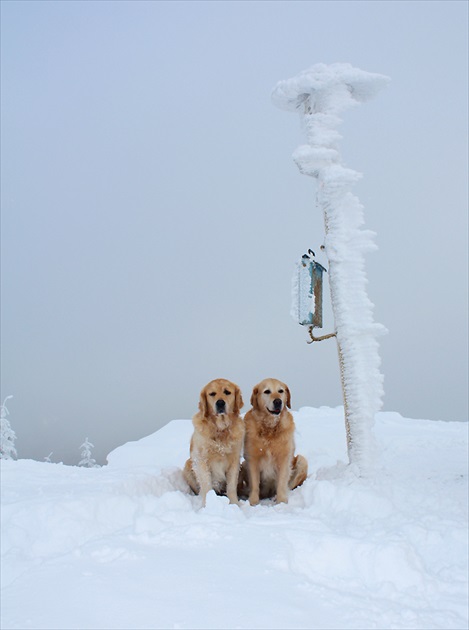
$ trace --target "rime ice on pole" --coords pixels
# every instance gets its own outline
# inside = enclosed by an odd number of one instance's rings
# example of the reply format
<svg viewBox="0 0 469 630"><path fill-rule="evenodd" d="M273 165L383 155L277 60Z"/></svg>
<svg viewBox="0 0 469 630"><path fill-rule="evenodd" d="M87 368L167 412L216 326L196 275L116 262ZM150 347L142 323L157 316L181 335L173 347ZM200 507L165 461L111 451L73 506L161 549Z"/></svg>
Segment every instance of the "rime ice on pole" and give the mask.
<svg viewBox="0 0 469 630"><path fill-rule="evenodd" d="M364 253L376 249L373 232L360 229L364 222L362 205L350 190L361 174L342 166L338 143L341 137L337 130L341 121L338 114L350 107L373 98L389 81L388 77L363 71L348 64L337 63L331 65L317 64L293 78L278 83L272 94L274 104L285 110L299 112L308 143L295 149L293 158L301 173L314 177L318 182L318 203L324 213L326 230L325 249L329 262L329 279L343 386L349 462L357 466L362 475L373 469L375 448L372 429L375 413L382 407L383 379L379 369L380 361L377 337L385 331L384 327L373 322L373 305L367 295Z"/></svg>

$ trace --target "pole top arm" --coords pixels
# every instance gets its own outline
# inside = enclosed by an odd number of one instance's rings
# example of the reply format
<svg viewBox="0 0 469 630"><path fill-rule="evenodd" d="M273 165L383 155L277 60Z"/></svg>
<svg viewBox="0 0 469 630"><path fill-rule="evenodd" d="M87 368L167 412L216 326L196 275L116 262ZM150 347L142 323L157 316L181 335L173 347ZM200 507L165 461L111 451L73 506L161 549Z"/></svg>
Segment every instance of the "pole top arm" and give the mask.
<svg viewBox="0 0 469 630"><path fill-rule="evenodd" d="M279 81L272 92L272 100L275 105L282 109L289 111L297 111L307 105L312 113L319 112L337 113L344 110L353 105L370 100L383 88L390 82L389 77L379 74L367 72L346 63L338 63L328 64L319 63L287 80Z"/></svg>

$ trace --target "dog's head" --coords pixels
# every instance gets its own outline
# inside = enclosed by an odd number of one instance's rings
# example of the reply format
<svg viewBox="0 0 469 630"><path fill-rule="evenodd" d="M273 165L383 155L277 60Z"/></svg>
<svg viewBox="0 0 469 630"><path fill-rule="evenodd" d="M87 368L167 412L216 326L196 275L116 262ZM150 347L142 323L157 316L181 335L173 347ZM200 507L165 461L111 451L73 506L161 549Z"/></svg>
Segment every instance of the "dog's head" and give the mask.
<svg viewBox="0 0 469 630"><path fill-rule="evenodd" d="M291 408L291 396L288 386L284 383L276 379L269 378L262 381L254 387L251 398L251 406L256 410L265 412L274 419L279 416L286 407Z"/></svg>
<svg viewBox="0 0 469 630"><path fill-rule="evenodd" d="M221 416L238 415L244 403L243 402L241 392L238 386L229 380L223 379L215 379L206 385L202 390L200 394L199 409L202 415L206 418L215 418Z"/></svg>

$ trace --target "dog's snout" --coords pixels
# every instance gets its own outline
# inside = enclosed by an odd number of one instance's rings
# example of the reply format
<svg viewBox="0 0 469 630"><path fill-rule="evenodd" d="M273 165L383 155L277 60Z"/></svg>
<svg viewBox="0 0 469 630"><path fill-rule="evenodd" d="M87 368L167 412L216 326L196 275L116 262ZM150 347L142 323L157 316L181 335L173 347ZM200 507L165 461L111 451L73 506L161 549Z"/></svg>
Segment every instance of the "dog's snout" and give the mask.
<svg viewBox="0 0 469 630"><path fill-rule="evenodd" d="M221 413L225 411L225 408L226 404L224 400L220 399L216 401L216 407L217 413Z"/></svg>
<svg viewBox="0 0 469 630"><path fill-rule="evenodd" d="M278 410L281 409L282 405L282 400L278 398L276 399L274 399L273 403L274 409Z"/></svg>

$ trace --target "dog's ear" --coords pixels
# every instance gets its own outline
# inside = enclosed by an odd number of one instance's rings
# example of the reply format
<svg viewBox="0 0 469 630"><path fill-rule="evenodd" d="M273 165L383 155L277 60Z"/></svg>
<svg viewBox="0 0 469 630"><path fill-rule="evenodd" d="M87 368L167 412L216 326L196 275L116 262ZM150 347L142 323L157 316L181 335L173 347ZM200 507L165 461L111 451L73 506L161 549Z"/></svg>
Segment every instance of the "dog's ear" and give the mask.
<svg viewBox="0 0 469 630"><path fill-rule="evenodd" d="M206 389L203 389L200 394L199 403L199 409L203 417L207 417L208 413L208 407L207 396L205 390Z"/></svg>
<svg viewBox="0 0 469 630"><path fill-rule="evenodd" d="M240 388L236 385L235 392L234 413L238 415L240 411L244 404Z"/></svg>
<svg viewBox="0 0 469 630"><path fill-rule="evenodd" d="M256 385L253 390L250 401L251 402L251 406L255 409L259 409L258 402L258 398L257 400L258 394L258 388Z"/></svg>
<svg viewBox="0 0 469 630"><path fill-rule="evenodd" d="M288 386L285 386L286 396L286 405L290 410L291 406L291 395Z"/></svg>

